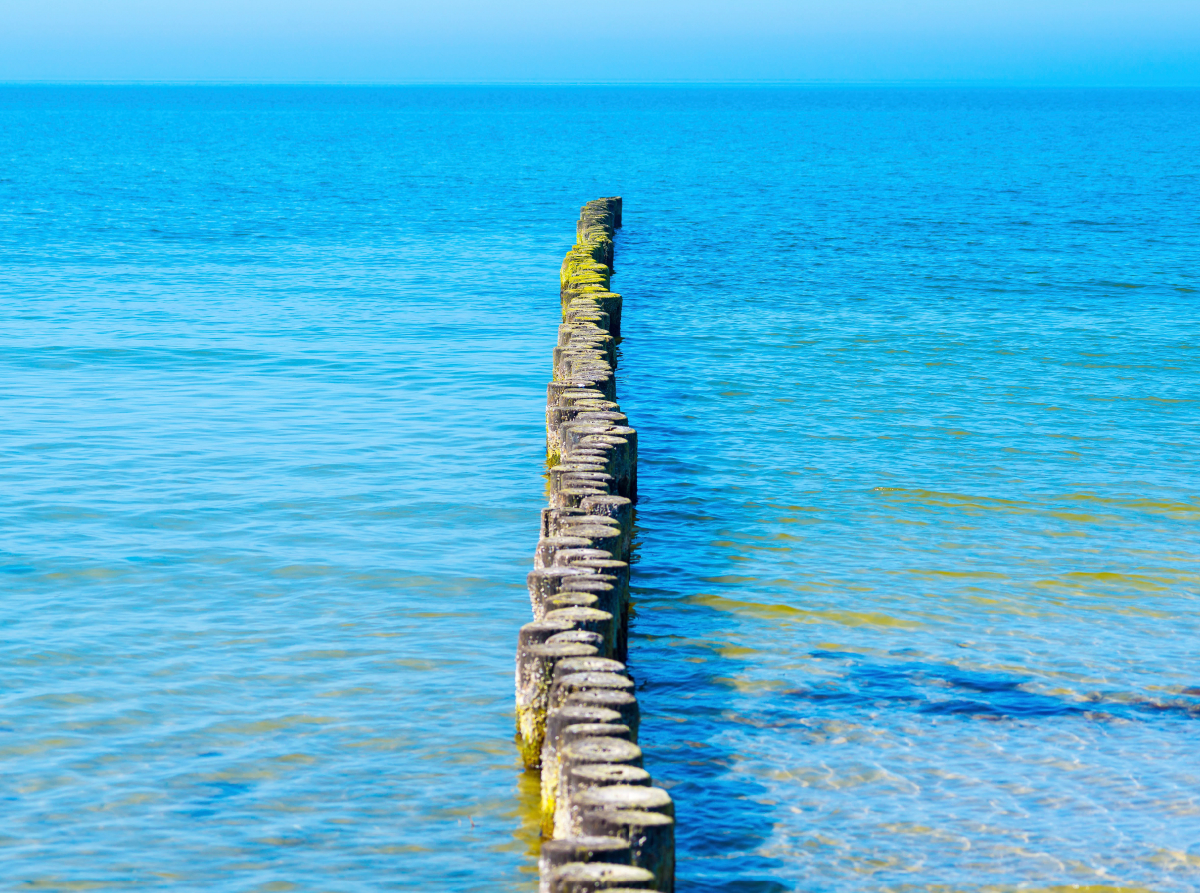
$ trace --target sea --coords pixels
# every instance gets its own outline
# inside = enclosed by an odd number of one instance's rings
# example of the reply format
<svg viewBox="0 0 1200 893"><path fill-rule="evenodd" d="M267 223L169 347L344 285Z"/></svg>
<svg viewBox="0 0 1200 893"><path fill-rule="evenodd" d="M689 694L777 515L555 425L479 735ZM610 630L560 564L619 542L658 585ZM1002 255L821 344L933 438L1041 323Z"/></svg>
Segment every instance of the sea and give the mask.
<svg viewBox="0 0 1200 893"><path fill-rule="evenodd" d="M543 406L558 318L558 269L582 202L623 195L613 288L625 296L618 392L641 448L631 669L638 683L646 766L677 801L679 893L996 893L1013 890L1184 893L1200 886L1200 91L924 87L6 86L0 100L0 886L41 891L521 891L537 889L537 777L520 772L514 740L513 657L545 489Z"/></svg>

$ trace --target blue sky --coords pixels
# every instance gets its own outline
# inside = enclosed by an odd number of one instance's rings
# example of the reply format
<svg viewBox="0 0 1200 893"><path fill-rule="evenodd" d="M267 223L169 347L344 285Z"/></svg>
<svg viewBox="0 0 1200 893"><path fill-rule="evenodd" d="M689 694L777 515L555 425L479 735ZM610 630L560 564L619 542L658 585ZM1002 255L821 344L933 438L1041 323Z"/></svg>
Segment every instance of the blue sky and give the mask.
<svg viewBox="0 0 1200 893"><path fill-rule="evenodd" d="M1100 85L1200 85L1200 0L737 0L613 0L585 3L574 0L421 0L0 0L0 80L270 81L285 82L617 82L740 81L861 82L928 81Z"/></svg>

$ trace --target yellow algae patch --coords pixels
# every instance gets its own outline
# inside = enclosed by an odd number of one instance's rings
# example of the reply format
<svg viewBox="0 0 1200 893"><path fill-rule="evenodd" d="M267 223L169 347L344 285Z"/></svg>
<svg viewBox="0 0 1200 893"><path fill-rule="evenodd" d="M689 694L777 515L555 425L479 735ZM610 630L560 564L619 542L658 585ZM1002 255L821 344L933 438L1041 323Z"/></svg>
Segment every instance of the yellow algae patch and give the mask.
<svg viewBox="0 0 1200 893"><path fill-rule="evenodd" d="M1058 578L1038 580L1033 584L1040 588L1057 588L1075 591L1088 591L1094 594L1101 594L1095 590L1103 587L1117 587L1144 592L1154 592L1163 591L1168 588L1163 580L1146 576L1108 572L1075 572L1065 574Z"/></svg>
<svg viewBox="0 0 1200 893"><path fill-rule="evenodd" d="M728 540L717 540L710 544L715 547L729 549L735 549L740 548L750 550L784 552L791 551L789 547L785 546L769 546L758 543L748 542L739 542Z"/></svg>
<svg viewBox="0 0 1200 893"><path fill-rule="evenodd" d="M277 731L305 725L323 725L338 721L333 717L299 715L267 720L262 720L246 723L229 723L216 726L216 730L222 733L247 734L252 734Z"/></svg>
<svg viewBox="0 0 1200 893"><path fill-rule="evenodd" d="M114 811L128 807L161 802L166 799L165 795L159 792L142 792L134 793L87 807L89 811Z"/></svg>
<svg viewBox="0 0 1200 893"><path fill-rule="evenodd" d="M730 599L721 596L700 594L686 598L687 602L726 611L758 617L765 619L772 619L784 617L803 617L807 613L800 609L786 605L767 605Z"/></svg>
<svg viewBox="0 0 1200 893"><path fill-rule="evenodd" d="M280 778L279 773L272 767L267 766L257 767L244 766L216 772L197 774L193 777L200 783L218 783L227 782L233 784L241 784Z"/></svg>
<svg viewBox="0 0 1200 893"><path fill-rule="evenodd" d="M276 660L291 661L334 659L341 659L374 656L389 653L382 650L360 650L329 649L325 650L313 650L301 652L293 652Z"/></svg>
<svg viewBox="0 0 1200 893"><path fill-rule="evenodd" d="M726 644L717 646L714 649L720 656L732 658L749 656L759 654L761 649Z"/></svg>
<svg viewBox="0 0 1200 893"><path fill-rule="evenodd" d="M71 708L100 702L104 699L98 696L73 693L56 693L25 699L22 703L42 704L52 707L67 707Z"/></svg>
<svg viewBox="0 0 1200 893"><path fill-rule="evenodd" d="M1048 516L1067 521L1089 524L1097 524L1112 519L1108 517L1056 510L1047 512Z"/></svg>
<svg viewBox="0 0 1200 893"><path fill-rule="evenodd" d="M374 737L345 743L342 747L366 749L383 752L396 752L406 750L414 746L410 739L390 737Z"/></svg>
<svg viewBox="0 0 1200 893"><path fill-rule="evenodd" d="M1200 870L1200 855L1191 855L1185 852L1170 850L1161 850L1148 858L1148 862L1165 867L1169 870L1190 869Z"/></svg>
<svg viewBox="0 0 1200 893"><path fill-rule="evenodd" d="M1008 575L992 572L974 571L953 571L913 568L895 572L899 573L907 573L918 576L972 579L1009 579Z"/></svg>
<svg viewBox="0 0 1200 893"><path fill-rule="evenodd" d="M836 589L842 591L871 591L873 587L856 585L851 583L841 581L823 582L819 581L801 582L789 579L777 578L769 581L769 585L787 588L798 591L809 592L832 590Z"/></svg>
<svg viewBox="0 0 1200 893"><path fill-rule="evenodd" d="M269 571L272 576L297 579L315 576L323 576L336 572L334 567L323 565L292 564L275 568Z"/></svg>
<svg viewBox="0 0 1200 893"><path fill-rule="evenodd" d="M1119 510L1130 510L1176 516L1194 517L1200 514L1200 504L1172 500L1139 498L1115 498L1086 493L1072 493L1054 497L1052 501L1075 502Z"/></svg>
<svg viewBox="0 0 1200 893"><path fill-rule="evenodd" d="M297 753L292 753L276 757L274 758L280 762L307 764L313 764L318 762L317 758L307 754Z"/></svg>
<svg viewBox="0 0 1200 893"><path fill-rule="evenodd" d="M28 756L62 748L82 745L86 742L86 738L50 737L26 744L12 745L0 749L0 757Z"/></svg>
<svg viewBox="0 0 1200 893"><path fill-rule="evenodd" d="M306 845L307 841L301 837L288 837L272 836L270 837L258 838L254 839L254 843L281 847ZM277 889L294 889L290 884L289 886L274 888Z"/></svg>
<svg viewBox="0 0 1200 893"><path fill-rule="evenodd" d="M731 688L742 694L755 694L765 692L776 691L787 688L787 683L781 680L753 680L735 677L714 677L711 681L717 684L721 684Z"/></svg>
<svg viewBox="0 0 1200 893"><path fill-rule="evenodd" d="M846 644L827 642L816 643L815 648L828 651L843 651L849 653L871 654L877 653L876 649L872 649L863 647Z"/></svg>
<svg viewBox="0 0 1200 893"><path fill-rule="evenodd" d="M46 575L45 578L51 580L67 580L77 578L87 580L105 580L117 577L122 573L114 568L93 567L74 571L54 572Z"/></svg>
<svg viewBox="0 0 1200 893"><path fill-rule="evenodd" d="M1085 493L1058 494L1040 498L1033 502L931 490L887 487L875 487L871 492L889 500L900 501L913 506L958 509L969 513L996 512L1026 515L1039 515L1077 523L1097 523L1118 521L1124 512L1133 511L1159 514L1177 518L1195 517L1200 515L1200 504L1180 501L1140 498L1114 498ZM1081 510L1072 511L1062 503L1076 503ZM1086 508L1098 509L1098 513L1087 513Z"/></svg>
<svg viewBox="0 0 1200 893"><path fill-rule="evenodd" d="M1200 514L1200 504L1158 500L1135 499L1124 503L1124 507L1150 512L1156 512L1168 514L1175 514L1195 517Z"/></svg>
<svg viewBox="0 0 1200 893"><path fill-rule="evenodd" d="M1167 588L1147 577L1110 572L1075 572L1064 575L1064 578L1071 581L1109 583L1127 586L1145 591L1160 591Z"/></svg>
<svg viewBox="0 0 1200 893"><path fill-rule="evenodd" d="M1035 889L1031 890L1023 888L1022 893L1156 893L1152 889L1140 886L1126 886L1102 884L1067 884Z"/></svg>
<svg viewBox="0 0 1200 893"><path fill-rule="evenodd" d="M1029 508L1016 501L948 492L919 489L876 487L871 492L887 497L897 498L909 502L933 506L998 511L1015 511L1028 512Z"/></svg>
<svg viewBox="0 0 1200 893"><path fill-rule="evenodd" d="M402 666L410 669L423 670L433 670L439 668L439 664L433 660L411 659L395 659L388 661L389 665L396 666Z"/></svg>
<svg viewBox="0 0 1200 893"><path fill-rule="evenodd" d="M514 839L501 843L491 845L487 849L488 852L497 853L523 853L527 852L529 845L526 840ZM533 872L539 870L536 865L519 867L518 871L524 870L527 872Z"/></svg>
<svg viewBox="0 0 1200 893"><path fill-rule="evenodd" d="M806 623L830 622L852 627L876 626L905 629L919 629L923 625L912 621L898 619L878 612L858 612L839 610L809 610L781 604L764 604L730 599L715 595L697 595L687 598L688 603L701 605L746 616L769 620L787 620Z"/></svg>
<svg viewBox="0 0 1200 893"><path fill-rule="evenodd" d="M879 826L884 830L898 834L909 834L922 835L935 833L935 829L927 826L905 823L892 823Z"/></svg>

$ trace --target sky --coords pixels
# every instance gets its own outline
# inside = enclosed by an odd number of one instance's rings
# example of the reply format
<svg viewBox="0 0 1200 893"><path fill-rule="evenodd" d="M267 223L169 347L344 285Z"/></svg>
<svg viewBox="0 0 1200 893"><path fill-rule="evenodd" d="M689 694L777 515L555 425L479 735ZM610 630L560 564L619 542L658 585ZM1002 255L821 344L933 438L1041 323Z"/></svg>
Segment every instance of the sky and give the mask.
<svg viewBox="0 0 1200 893"><path fill-rule="evenodd" d="M605 0L591 3L574 0L351 0L0 0L0 81L162 81L435 83L794 82L933 82L1058 85L1200 86L1200 0Z"/></svg>

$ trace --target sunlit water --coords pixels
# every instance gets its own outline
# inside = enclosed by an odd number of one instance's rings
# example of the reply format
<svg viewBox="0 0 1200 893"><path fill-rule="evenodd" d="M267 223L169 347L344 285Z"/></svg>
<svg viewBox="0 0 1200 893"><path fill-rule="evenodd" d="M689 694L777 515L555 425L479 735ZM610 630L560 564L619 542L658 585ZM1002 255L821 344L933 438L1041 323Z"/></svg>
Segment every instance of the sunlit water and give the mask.
<svg viewBox="0 0 1200 893"><path fill-rule="evenodd" d="M1200 95L1184 92L11 87L0 90L0 544L3 548L0 866L13 889L328 890L530 890L534 874L533 800L512 746L512 657L542 495L542 405L557 312L557 269L580 203L601 193L626 196L615 283L627 300L620 397L640 433L640 545L633 666L642 688L647 766L678 800L681 891L1013 890L1070 886L1185 891L1200 885L1199 344Z"/></svg>

